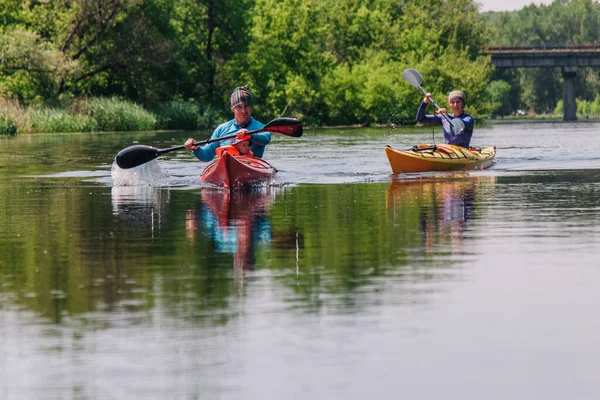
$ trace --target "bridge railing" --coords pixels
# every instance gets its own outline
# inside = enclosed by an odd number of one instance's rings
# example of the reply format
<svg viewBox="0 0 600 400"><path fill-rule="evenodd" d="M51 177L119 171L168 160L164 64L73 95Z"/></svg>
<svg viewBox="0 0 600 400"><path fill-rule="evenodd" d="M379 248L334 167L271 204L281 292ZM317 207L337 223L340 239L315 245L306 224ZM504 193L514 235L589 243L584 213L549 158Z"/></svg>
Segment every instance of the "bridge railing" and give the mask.
<svg viewBox="0 0 600 400"><path fill-rule="evenodd" d="M587 44L583 45L579 44L546 44L534 46L492 46L484 53L491 54L513 53L517 54L519 53L542 52L577 53L595 53L600 52L600 43L596 44Z"/></svg>

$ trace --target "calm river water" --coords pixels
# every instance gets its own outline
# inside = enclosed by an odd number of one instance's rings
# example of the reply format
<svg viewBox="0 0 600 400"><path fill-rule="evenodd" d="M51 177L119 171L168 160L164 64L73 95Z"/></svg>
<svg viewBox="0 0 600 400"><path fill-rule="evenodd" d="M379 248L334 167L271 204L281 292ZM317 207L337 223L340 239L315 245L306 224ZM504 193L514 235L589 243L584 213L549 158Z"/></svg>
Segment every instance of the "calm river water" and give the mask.
<svg viewBox="0 0 600 400"><path fill-rule="evenodd" d="M307 130L301 139L275 136L265 156L279 171L273 186L230 194L199 186L198 176L204 165L186 152L174 152L135 170L115 170L111 162L118 151L134 142L164 148L181 144L190 133L49 135L0 138L0 399L546 399L600 399L600 320L597 316L600 292L600 123L494 123L477 128L472 145L497 145L497 162L491 169L470 173L438 173L392 176L383 148L387 144L400 148L443 139L440 130L409 128ZM194 132L195 139L207 138L209 132Z"/></svg>

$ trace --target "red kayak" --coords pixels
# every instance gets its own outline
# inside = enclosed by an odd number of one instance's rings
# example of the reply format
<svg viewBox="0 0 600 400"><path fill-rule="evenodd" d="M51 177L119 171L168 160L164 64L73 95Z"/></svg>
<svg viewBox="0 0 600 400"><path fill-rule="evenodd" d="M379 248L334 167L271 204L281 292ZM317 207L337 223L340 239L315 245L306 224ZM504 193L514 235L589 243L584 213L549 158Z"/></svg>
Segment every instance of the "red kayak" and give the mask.
<svg viewBox="0 0 600 400"><path fill-rule="evenodd" d="M231 190L235 189L240 187L269 182L277 170L267 162L260 158L248 155L240 156L234 156L224 151L221 156L209 164L202 173L200 179L201 183L207 183Z"/></svg>

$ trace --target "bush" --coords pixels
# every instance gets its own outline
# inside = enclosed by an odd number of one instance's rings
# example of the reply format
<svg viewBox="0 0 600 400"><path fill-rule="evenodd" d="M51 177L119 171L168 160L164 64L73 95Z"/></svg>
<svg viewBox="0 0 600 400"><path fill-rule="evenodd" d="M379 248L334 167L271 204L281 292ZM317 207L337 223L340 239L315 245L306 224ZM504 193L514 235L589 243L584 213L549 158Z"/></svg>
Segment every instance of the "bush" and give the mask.
<svg viewBox="0 0 600 400"><path fill-rule="evenodd" d="M215 126L219 120L218 114L209 107L204 107L198 103L194 102L172 101L156 109L155 113L157 117L156 129L171 129L192 130L210 128Z"/></svg>
<svg viewBox="0 0 600 400"><path fill-rule="evenodd" d="M563 113L563 101L562 99L558 101L556 106L553 112L553 115L562 115Z"/></svg>
<svg viewBox="0 0 600 400"><path fill-rule="evenodd" d="M7 116L0 114L0 134L9 135L16 135L17 133L17 128L12 119Z"/></svg>
<svg viewBox="0 0 600 400"><path fill-rule="evenodd" d="M34 108L30 108L26 110L21 122L20 132L25 133L54 133L88 132L97 131L97 123L93 118L83 115L74 115L64 110L51 108L42 109Z"/></svg>
<svg viewBox="0 0 600 400"><path fill-rule="evenodd" d="M155 130L157 121L155 115L136 104L113 97L111 98L93 98L89 100L89 114L97 123L97 130L102 131L138 131Z"/></svg>
<svg viewBox="0 0 600 400"><path fill-rule="evenodd" d="M199 103L178 101L170 102L156 111L157 115L134 103L115 98L68 99L68 101L56 103L54 107L33 106L23 107L16 98L0 97L0 134L35 133L85 132L102 131L145 131L159 129L180 129L191 130L211 128L217 125L221 118L216 111Z"/></svg>
<svg viewBox="0 0 600 400"><path fill-rule="evenodd" d="M600 116L600 96L598 96L592 101L583 100L579 99L576 99L577 114L581 116L592 117L596 117ZM559 100L554 114L562 114L563 106L562 100Z"/></svg>
<svg viewBox="0 0 600 400"><path fill-rule="evenodd" d="M486 89L486 93L491 103L491 113L494 115L509 115L511 112L511 104L510 100L511 92L511 88L510 84L505 81L500 80L490 82Z"/></svg>

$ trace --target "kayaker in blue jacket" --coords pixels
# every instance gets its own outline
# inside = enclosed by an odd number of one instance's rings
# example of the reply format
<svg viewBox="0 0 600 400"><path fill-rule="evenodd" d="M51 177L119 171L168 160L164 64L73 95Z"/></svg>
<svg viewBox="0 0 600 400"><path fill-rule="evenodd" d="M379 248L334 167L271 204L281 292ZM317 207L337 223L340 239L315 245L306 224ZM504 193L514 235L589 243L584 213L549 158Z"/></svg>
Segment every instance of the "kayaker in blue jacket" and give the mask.
<svg viewBox="0 0 600 400"><path fill-rule="evenodd" d="M455 90L449 93L448 102L453 114L447 114L446 108L439 108L434 115L425 115L426 108L431 100L431 94L427 93L418 109L416 117L416 121L426 125L442 125L446 143L468 148L473 134L474 120L470 115L464 113L465 101L465 96L463 92L459 90ZM450 123L441 115L445 113L451 119L460 118L464 124L464 129L460 132L453 134L450 128Z"/></svg>
<svg viewBox="0 0 600 400"><path fill-rule="evenodd" d="M215 129L210 138L211 140L235 134L237 134L236 138L232 140L226 140L214 142L201 146L194 146L195 139L189 138L184 144L185 148L189 150L199 159L203 161L211 161L215 156L217 147L230 145L234 141L249 140L252 153L257 157L263 157L265 146L270 143L271 135L269 132L259 133L247 136L246 132L260 129L266 125L256 120L252 117L253 99L248 86L242 86L234 89L231 95L230 100L231 109L234 115L233 119L220 125Z"/></svg>

